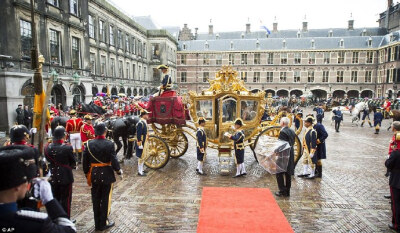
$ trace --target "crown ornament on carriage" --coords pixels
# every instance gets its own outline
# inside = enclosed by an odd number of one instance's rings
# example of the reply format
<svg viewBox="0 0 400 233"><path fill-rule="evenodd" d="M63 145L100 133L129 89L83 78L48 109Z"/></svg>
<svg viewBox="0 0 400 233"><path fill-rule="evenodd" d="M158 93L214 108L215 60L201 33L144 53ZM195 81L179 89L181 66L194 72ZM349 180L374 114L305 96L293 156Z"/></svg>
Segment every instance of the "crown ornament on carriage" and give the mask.
<svg viewBox="0 0 400 233"><path fill-rule="evenodd" d="M208 79L209 84L210 82L210 87L206 90L204 91L221 92L230 91L234 91L243 92L241 91L249 92L249 91L245 86L245 85L244 81L238 78L238 72L231 67L233 66L222 66L221 71L220 69L217 73L216 71L215 79L212 80Z"/></svg>

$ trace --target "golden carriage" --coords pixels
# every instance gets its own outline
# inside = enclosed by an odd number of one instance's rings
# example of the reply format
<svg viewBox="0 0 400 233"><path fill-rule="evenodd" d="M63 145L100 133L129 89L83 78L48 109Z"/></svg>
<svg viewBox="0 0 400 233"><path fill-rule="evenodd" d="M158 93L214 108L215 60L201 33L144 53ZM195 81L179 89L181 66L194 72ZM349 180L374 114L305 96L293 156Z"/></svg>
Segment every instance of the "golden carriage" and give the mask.
<svg viewBox="0 0 400 233"><path fill-rule="evenodd" d="M234 157L232 153L233 144L231 140L224 136L225 132L234 133L232 126L234 121L238 117L242 118L245 124L243 128L245 135L245 146L250 148L253 152L258 140L261 135L267 135L271 137L278 137L280 131L279 120L282 116L286 116L293 121L294 117L290 112L284 111L280 111L271 121L262 121L266 105L270 102L267 98L266 100L264 90L254 93L246 89L243 81L237 78L237 72L229 66L224 66L216 75L215 80L209 80L210 87L200 93L190 92L184 98L185 105L188 109L191 117L193 121L186 121L185 125L179 124L159 124L155 122L151 124L154 133L150 138L149 152L145 161L146 166L156 169L164 166L167 164L169 157L176 158L184 155L188 148L188 136L195 138L196 126L199 117L203 117L207 120L204 128L207 135L208 144L207 147L218 151L218 155L220 168L220 173L225 173L229 172L230 164ZM302 147L299 139L296 135L295 146L295 164L299 160L302 154ZM302 126L302 121L300 120L301 126L296 133L300 133Z"/></svg>

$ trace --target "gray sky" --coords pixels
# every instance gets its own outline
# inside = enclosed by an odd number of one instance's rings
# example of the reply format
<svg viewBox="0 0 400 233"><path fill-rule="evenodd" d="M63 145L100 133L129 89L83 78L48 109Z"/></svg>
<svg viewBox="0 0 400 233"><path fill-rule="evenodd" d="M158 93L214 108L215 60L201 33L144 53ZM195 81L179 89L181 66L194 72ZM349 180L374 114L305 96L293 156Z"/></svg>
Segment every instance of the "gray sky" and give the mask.
<svg viewBox="0 0 400 233"><path fill-rule="evenodd" d="M355 21L355 27L373 27L378 26L377 21L379 13L383 12L386 8L387 0L263 0L247 0L243 1L211 0L190 1L168 0L158 1L160 0L111 0L126 12L135 16L141 16L150 15L159 26L176 26L183 27L183 23L187 23L189 28L198 27L200 32L204 32L208 31L208 26L211 18L214 26L214 32L223 31L240 31L245 30L245 25L249 18L253 32L260 29L260 21L271 30L273 21L276 15L278 23L278 29L297 29L301 28L301 24L306 14L309 28L324 28L347 27L347 22L351 12Z"/></svg>

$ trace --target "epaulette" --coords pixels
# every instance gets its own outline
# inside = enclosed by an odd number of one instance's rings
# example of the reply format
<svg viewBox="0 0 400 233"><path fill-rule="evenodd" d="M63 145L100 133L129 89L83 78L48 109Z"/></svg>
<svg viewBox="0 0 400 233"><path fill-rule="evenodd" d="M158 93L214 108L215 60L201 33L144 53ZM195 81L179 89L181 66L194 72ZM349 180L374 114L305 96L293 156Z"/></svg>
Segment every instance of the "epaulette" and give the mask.
<svg viewBox="0 0 400 233"><path fill-rule="evenodd" d="M48 214L46 213L39 212L35 211L25 210L20 210L16 212L16 215L19 217L27 219L38 220L42 221L48 218Z"/></svg>

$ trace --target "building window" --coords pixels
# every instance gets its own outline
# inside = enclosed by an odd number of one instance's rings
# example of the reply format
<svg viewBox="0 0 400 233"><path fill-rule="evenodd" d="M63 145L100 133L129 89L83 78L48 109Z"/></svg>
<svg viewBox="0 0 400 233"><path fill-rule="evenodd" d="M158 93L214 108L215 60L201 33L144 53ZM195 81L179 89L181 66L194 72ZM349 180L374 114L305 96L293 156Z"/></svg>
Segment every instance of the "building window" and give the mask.
<svg viewBox="0 0 400 233"><path fill-rule="evenodd" d="M390 47L389 50L390 57L390 61L394 61L395 60L395 56L396 52L395 51L395 47Z"/></svg>
<svg viewBox="0 0 400 233"><path fill-rule="evenodd" d="M358 81L358 71L351 71L351 82L353 83L357 83Z"/></svg>
<svg viewBox="0 0 400 233"><path fill-rule="evenodd" d="M205 49L208 50L209 49L209 45L207 41L205 43Z"/></svg>
<svg viewBox="0 0 400 233"><path fill-rule="evenodd" d="M126 65L126 78L129 79L130 79L130 63L127 62Z"/></svg>
<svg viewBox="0 0 400 233"><path fill-rule="evenodd" d="M280 72L280 82L282 83L286 83L286 79L287 77L286 72Z"/></svg>
<svg viewBox="0 0 400 233"><path fill-rule="evenodd" d="M295 53L294 56L294 64L301 64L301 53Z"/></svg>
<svg viewBox="0 0 400 233"><path fill-rule="evenodd" d="M272 53L267 53L267 64L272 65L273 63L274 58L274 54Z"/></svg>
<svg viewBox="0 0 400 233"><path fill-rule="evenodd" d="M330 62L330 52L324 52L324 64L329 64Z"/></svg>
<svg viewBox="0 0 400 233"><path fill-rule="evenodd" d="M339 83L343 83L343 79L344 71L337 71L337 82Z"/></svg>
<svg viewBox="0 0 400 233"><path fill-rule="evenodd" d="M314 71L313 70L309 70L308 73L308 81L309 83L313 83L314 81Z"/></svg>
<svg viewBox="0 0 400 233"><path fill-rule="evenodd" d="M393 83L393 80L394 68L391 68L389 71L389 76L387 82L389 83Z"/></svg>
<svg viewBox="0 0 400 233"><path fill-rule="evenodd" d="M369 37L368 42L368 47L372 47L372 39L373 38Z"/></svg>
<svg viewBox="0 0 400 233"><path fill-rule="evenodd" d="M159 44L152 44L152 57L150 58L154 59L158 59L159 61L160 57L160 48Z"/></svg>
<svg viewBox="0 0 400 233"><path fill-rule="evenodd" d="M186 71L182 71L181 74L181 81L182 83L186 83L187 81L187 72Z"/></svg>
<svg viewBox="0 0 400 233"><path fill-rule="evenodd" d="M80 16L79 15L78 0L70 0L70 13L76 16Z"/></svg>
<svg viewBox="0 0 400 233"><path fill-rule="evenodd" d="M128 33L125 37L125 49L128 54L130 52L130 48L129 44L130 46L129 40L129 36Z"/></svg>
<svg viewBox="0 0 400 233"><path fill-rule="evenodd" d="M203 65L210 65L210 55L208 54L204 54L203 57Z"/></svg>
<svg viewBox="0 0 400 233"><path fill-rule="evenodd" d="M115 60L116 59L112 58L110 60L110 69L111 73L110 76L115 77L116 77L115 72Z"/></svg>
<svg viewBox="0 0 400 233"><path fill-rule="evenodd" d="M99 21L99 35L100 39L102 42L106 42L106 29L104 21L100 20Z"/></svg>
<svg viewBox="0 0 400 233"><path fill-rule="evenodd" d="M367 54L366 63L367 63L371 64L373 61L373 57L374 53L372 51L368 51Z"/></svg>
<svg viewBox="0 0 400 233"><path fill-rule="evenodd" d="M310 52L309 55L309 59L308 63L311 64L315 64L315 53L314 52Z"/></svg>
<svg viewBox="0 0 400 233"><path fill-rule="evenodd" d="M241 54L241 63L242 65L247 64L247 54Z"/></svg>
<svg viewBox="0 0 400 233"><path fill-rule="evenodd" d="M299 83L300 81L300 71L299 70L295 70L294 73L294 81L293 79L294 83Z"/></svg>
<svg viewBox="0 0 400 233"><path fill-rule="evenodd" d="M90 15L88 15L89 27L89 37L91 38L95 38L94 22L93 17Z"/></svg>
<svg viewBox="0 0 400 233"><path fill-rule="evenodd" d="M234 49L234 45L232 40L230 43L230 49L233 50Z"/></svg>
<svg viewBox="0 0 400 233"><path fill-rule="evenodd" d="M359 53L360 52L353 52L352 55L352 62L353 64L357 64L358 63Z"/></svg>
<svg viewBox="0 0 400 233"><path fill-rule="evenodd" d="M254 56L254 64L261 64L260 53L255 53Z"/></svg>
<svg viewBox="0 0 400 233"><path fill-rule="evenodd" d="M345 40L341 39L339 44L342 49L344 46L344 41Z"/></svg>
<svg viewBox="0 0 400 233"><path fill-rule="evenodd" d="M119 70L119 78L123 78L123 61L120 60L119 63L119 68L118 66Z"/></svg>
<svg viewBox="0 0 400 233"><path fill-rule="evenodd" d="M323 71L322 81L323 83L327 83L329 79L329 72L330 71L327 70Z"/></svg>
<svg viewBox="0 0 400 233"><path fill-rule="evenodd" d="M110 25L109 28L109 41L110 45L114 46L115 45L114 40L114 31L113 26Z"/></svg>
<svg viewBox="0 0 400 233"><path fill-rule="evenodd" d="M142 76L142 72L141 74L142 70L142 66L140 64L138 67L138 80L140 81Z"/></svg>
<svg viewBox="0 0 400 233"><path fill-rule="evenodd" d="M134 63L132 66L132 79L135 79L136 75L136 66Z"/></svg>
<svg viewBox="0 0 400 233"><path fill-rule="evenodd" d="M313 38L311 41L311 48L315 48L315 40Z"/></svg>
<svg viewBox="0 0 400 233"><path fill-rule="evenodd" d="M207 82L209 78L209 72L203 72L203 82Z"/></svg>
<svg viewBox="0 0 400 233"><path fill-rule="evenodd" d="M222 54L217 54L216 57L216 65L222 65Z"/></svg>
<svg viewBox="0 0 400 233"><path fill-rule="evenodd" d="M331 29L328 34L328 37L333 37L333 31Z"/></svg>
<svg viewBox="0 0 400 233"><path fill-rule="evenodd" d="M143 72L144 70L143 76L143 80L146 81L147 81L147 67L143 67Z"/></svg>
<svg viewBox="0 0 400 233"><path fill-rule="evenodd" d="M244 80L242 81L247 82L247 72L241 72L241 80Z"/></svg>
<svg viewBox="0 0 400 233"><path fill-rule="evenodd" d="M272 83L273 81L273 72L267 72L266 75L266 82L268 83Z"/></svg>
<svg viewBox="0 0 400 233"><path fill-rule="evenodd" d="M181 57L180 62L181 60L181 64L185 65L186 63L186 54L181 54L180 59Z"/></svg>
<svg viewBox="0 0 400 233"><path fill-rule="evenodd" d="M80 39L76 38L77 37L72 37L72 68L77 69L81 68L81 64L80 59L81 59L80 54Z"/></svg>
<svg viewBox="0 0 400 233"><path fill-rule="evenodd" d="M229 65L234 65L235 54L229 54Z"/></svg>
<svg viewBox="0 0 400 233"><path fill-rule="evenodd" d="M382 88L377 88L377 95L378 99L380 97L382 97Z"/></svg>
<svg viewBox="0 0 400 233"><path fill-rule="evenodd" d="M143 53L142 49L143 49L141 40L138 40L138 49L137 47L138 51L138 56L142 56L142 51Z"/></svg>
<svg viewBox="0 0 400 233"><path fill-rule="evenodd" d="M372 81L372 71L365 71L365 77L364 82L367 83L371 83Z"/></svg>
<svg viewBox="0 0 400 233"><path fill-rule="evenodd" d="M287 64L287 57L288 57L287 53L282 53L280 54L281 58L281 64Z"/></svg>
<svg viewBox="0 0 400 233"><path fill-rule="evenodd" d="M96 71L95 66L95 55L94 53L90 53L90 66L91 74L95 74Z"/></svg>
<svg viewBox="0 0 400 233"><path fill-rule="evenodd" d="M255 83L259 83L260 81L260 72L254 72L253 81Z"/></svg>
<svg viewBox="0 0 400 233"><path fill-rule="evenodd" d="M48 3L54 6L59 7L59 0L47 0L47 4Z"/></svg>
<svg viewBox="0 0 400 233"><path fill-rule="evenodd" d="M121 30L117 30L117 43L118 41L117 46L119 48L123 48L123 47L122 31Z"/></svg>
<svg viewBox="0 0 400 233"><path fill-rule="evenodd" d="M344 51L340 51L339 53L338 51L338 64L343 64L345 59L345 52Z"/></svg>
<svg viewBox="0 0 400 233"><path fill-rule="evenodd" d="M285 49L287 45L286 40L283 40L282 43L282 48Z"/></svg>
<svg viewBox="0 0 400 233"><path fill-rule="evenodd" d="M61 65L62 63L61 59L60 32L53 30L50 29L50 36L49 34L50 42L50 60L51 64L56 65Z"/></svg>
<svg viewBox="0 0 400 233"><path fill-rule="evenodd" d="M106 56L101 56L100 59L100 72L101 76L106 76Z"/></svg>
<svg viewBox="0 0 400 233"><path fill-rule="evenodd" d="M187 46L184 42L183 46L183 50L186 50L187 48Z"/></svg>
<svg viewBox="0 0 400 233"><path fill-rule="evenodd" d="M132 53L135 54L137 53L136 38L134 37L132 37Z"/></svg>
<svg viewBox="0 0 400 233"><path fill-rule="evenodd" d="M146 58L147 58L147 48L146 43L143 43L143 57Z"/></svg>
<svg viewBox="0 0 400 233"><path fill-rule="evenodd" d="M22 20L20 20L20 33L21 39L20 37L21 47L21 55L23 59L30 60L32 44L31 24L30 22Z"/></svg>

